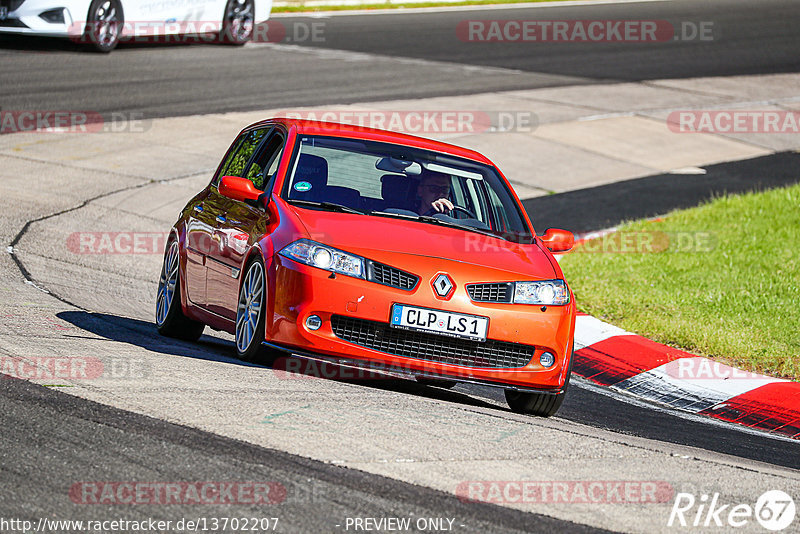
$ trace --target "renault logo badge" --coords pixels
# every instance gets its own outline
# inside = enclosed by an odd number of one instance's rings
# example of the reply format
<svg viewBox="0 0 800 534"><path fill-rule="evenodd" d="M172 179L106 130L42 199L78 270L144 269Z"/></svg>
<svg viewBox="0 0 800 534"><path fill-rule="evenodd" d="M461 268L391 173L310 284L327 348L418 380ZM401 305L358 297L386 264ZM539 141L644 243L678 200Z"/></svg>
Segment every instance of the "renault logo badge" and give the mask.
<svg viewBox="0 0 800 534"><path fill-rule="evenodd" d="M445 273L439 273L434 278L431 283L436 296L443 299L449 299L455 289L455 285L449 275Z"/></svg>

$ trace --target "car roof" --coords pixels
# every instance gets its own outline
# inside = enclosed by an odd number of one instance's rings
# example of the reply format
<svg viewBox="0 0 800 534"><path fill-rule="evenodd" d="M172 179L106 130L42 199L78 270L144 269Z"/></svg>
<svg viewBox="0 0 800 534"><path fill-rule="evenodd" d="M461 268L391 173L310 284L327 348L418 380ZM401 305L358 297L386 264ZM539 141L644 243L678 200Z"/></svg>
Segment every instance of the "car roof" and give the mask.
<svg viewBox="0 0 800 534"><path fill-rule="evenodd" d="M356 125L291 118L278 117L261 121L250 125L247 129L272 123L284 124L287 129L296 128L297 135L315 135L362 139L403 145L440 152L495 166L492 162L479 152L443 142L407 134Z"/></svg>

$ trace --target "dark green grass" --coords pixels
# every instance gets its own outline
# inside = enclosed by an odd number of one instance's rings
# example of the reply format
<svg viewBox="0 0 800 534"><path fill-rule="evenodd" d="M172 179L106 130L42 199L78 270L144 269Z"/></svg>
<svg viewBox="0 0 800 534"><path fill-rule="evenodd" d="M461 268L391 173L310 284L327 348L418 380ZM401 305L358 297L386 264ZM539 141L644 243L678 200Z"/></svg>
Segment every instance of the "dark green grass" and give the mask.
<svg viewBox="0 0 800 534"><path fill-rule="evenodd" d="M800 379L800 191L799 185L766 192L722 197L696 208L674 212L660 220L628 223L619 228L619 235L587 243L566 256L560 263L575 294L579 309L606 321L659 342L722 361L749 370L796 380ZM601 252L619 249L620 236L626 236L629 253Z"/></svg>

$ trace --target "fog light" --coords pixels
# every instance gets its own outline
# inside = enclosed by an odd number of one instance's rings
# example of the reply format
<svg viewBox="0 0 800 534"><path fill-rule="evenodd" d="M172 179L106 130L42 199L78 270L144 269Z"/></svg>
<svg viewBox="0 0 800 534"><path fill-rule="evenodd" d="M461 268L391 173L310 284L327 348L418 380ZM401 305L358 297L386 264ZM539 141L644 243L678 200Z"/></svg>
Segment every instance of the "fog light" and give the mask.
<svg viewBox="0 0 800 534"><path fill-rule="evenodd" d="M552 353L548 352L543 352L540 357L540 362L543 367L548 368L553 366L555 362L555 357Z"/></svg>
<svg viewBox="0 0 800 534"><path fill-rule="evenodd" d="M38 16L49 23L58 24L65 24L64 8L58 8L50 10L43 12Z"/></svg>
<svg viewBox="0 0 800 534"><path fill-rule="evenodd" d="M322 325L322 321L320 317L316 315L311 315L306 319L305 324L307 328L314 331L319 329Z"/></svg>

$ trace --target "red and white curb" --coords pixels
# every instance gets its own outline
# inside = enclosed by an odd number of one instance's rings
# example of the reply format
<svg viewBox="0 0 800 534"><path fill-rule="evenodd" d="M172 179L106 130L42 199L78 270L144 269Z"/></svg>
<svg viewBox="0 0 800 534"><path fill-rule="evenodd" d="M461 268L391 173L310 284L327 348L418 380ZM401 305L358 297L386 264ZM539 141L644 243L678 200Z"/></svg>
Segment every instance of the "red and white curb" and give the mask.
<svg viewBox="0 0 800 534"><path fill-rule="evenodd" d="M655 402L699 415L703 415L800 440L800 383L747 372L661 344L623 330L585 314L579 314L576 320L574 372L597 384L610 387Z"/></svg>

